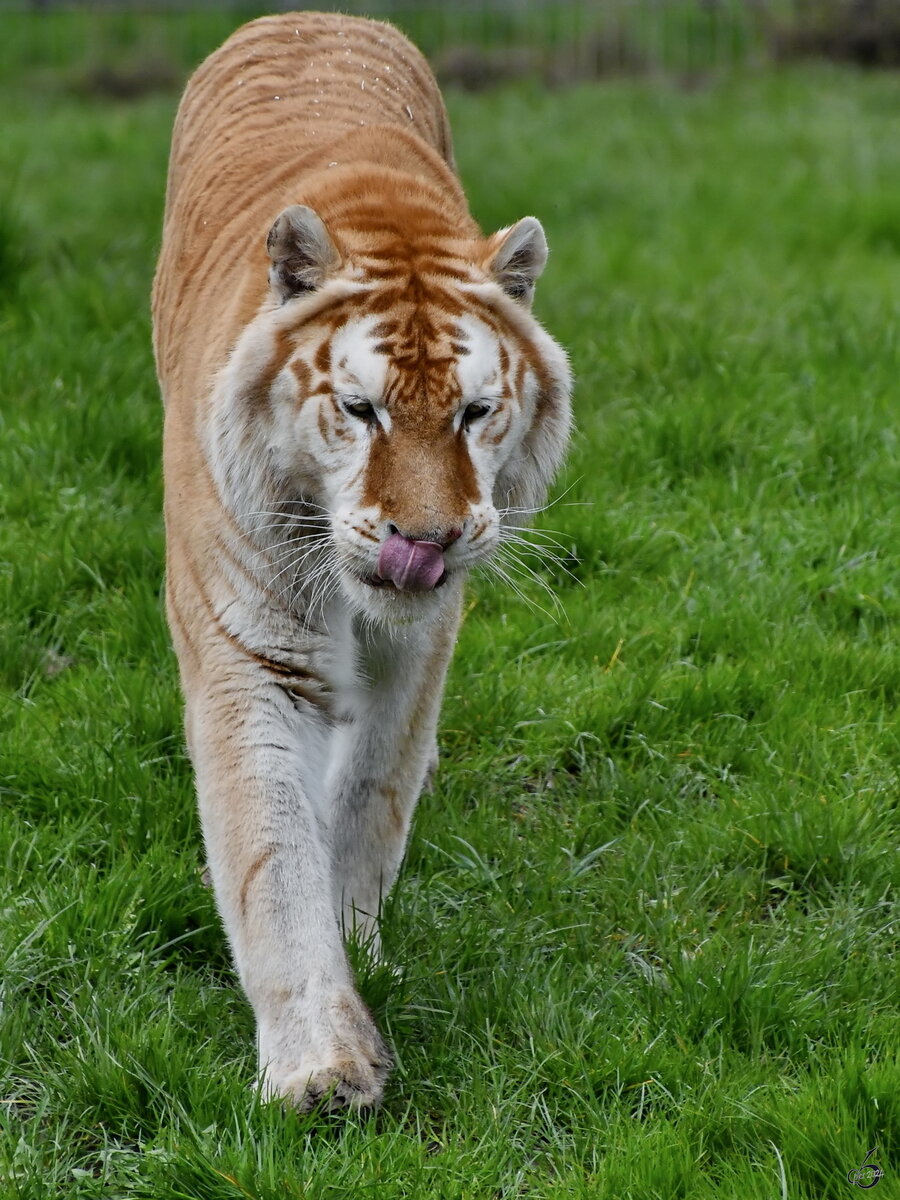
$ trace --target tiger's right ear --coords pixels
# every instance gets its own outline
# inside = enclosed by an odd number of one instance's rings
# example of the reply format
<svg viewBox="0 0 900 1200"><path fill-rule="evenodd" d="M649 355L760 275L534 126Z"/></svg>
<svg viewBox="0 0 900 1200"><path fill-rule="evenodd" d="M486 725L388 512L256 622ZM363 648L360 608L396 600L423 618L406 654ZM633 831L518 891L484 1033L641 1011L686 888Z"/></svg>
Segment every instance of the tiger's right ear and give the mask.
<svg viewBox="0 0 900 1200"><path fill-rule="evenodd" d="M269 281L274 293L282 303L296 296L313 291L322 285L329 274L341 265L341 258L323 222L313 210L305 206L293 205L281 212L268 233L266 246L272 265L269 271Z"/></svg>

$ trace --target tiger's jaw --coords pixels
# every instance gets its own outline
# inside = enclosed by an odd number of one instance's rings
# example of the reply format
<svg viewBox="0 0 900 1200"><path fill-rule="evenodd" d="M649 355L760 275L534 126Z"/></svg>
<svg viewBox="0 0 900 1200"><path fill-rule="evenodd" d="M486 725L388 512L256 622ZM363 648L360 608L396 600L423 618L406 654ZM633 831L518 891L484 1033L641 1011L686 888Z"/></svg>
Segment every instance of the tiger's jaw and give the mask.
<svg viewBox="0 0 900 1200"><path fill-rule="evenodd" d="M459 595L466 573L464 569L444 569L438 580L429 588L412 588L398 586L394 581L383 578L376 573L360 574L350 570L344 572L341 581L342 592L352 608L361 615L382 625L403 625L436 619Z"/></svg>

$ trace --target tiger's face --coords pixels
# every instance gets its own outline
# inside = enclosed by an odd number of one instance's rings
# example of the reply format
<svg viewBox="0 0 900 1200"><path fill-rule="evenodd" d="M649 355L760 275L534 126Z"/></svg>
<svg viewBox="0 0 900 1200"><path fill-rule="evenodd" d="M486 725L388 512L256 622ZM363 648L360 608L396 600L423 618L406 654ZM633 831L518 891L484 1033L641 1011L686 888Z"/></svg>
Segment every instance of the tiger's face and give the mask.
<svg viewBox="0 0 900 1200"><path fill-rule="evenodd" d="M564 354L529 313L531 288L547 254L540 225L531 218L481 248L488 265L455 254L452 270L447 258L373 279L362 254L341 255L320 224L313 224L321 273L299 288L296 253L287 272L279 258L278 223L269 238L274 293L281 305L258 319L276 345L276 360L266 364L266 450L282 501L305 501L328 516L330 576L354 609L375 619L408 621L437 612L470 568L486 560L499 542L504 521L514 523L539 504L563 453L567 436L569 375ZM507 275L496 265L498 252L517 229L513 247L507 246ZM289 243L296 252L297 235L290 231Z"/></svg>

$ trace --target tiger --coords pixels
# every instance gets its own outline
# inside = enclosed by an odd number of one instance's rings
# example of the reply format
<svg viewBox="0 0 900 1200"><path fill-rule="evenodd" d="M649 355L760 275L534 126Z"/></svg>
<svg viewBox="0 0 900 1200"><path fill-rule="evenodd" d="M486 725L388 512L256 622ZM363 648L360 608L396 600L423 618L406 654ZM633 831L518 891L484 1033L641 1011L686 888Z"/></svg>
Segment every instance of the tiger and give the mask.
<svg viewBox="0 0 900 1200"><path fill-rule="evenodd" d="M153 345L164 410L165 599L184 698L184 722L211 882L240 983L254 1011L260 1095L301 1110L374 1109L383 1095L393 1056L357 989L346 946L351 936L379 955L379 913L401 865L416 803L437 762L437 716L461 617L464 580L542 502L563 461L571 425L571 374L566 353L530 313L534 287L548 256L543 226L530 215L486 238L471 215L455 165L448 116L435 78L421 53L390 24L337 14L305 12L264 17L242 26L202 63L187 83L174 123L161 242L152 295Z"/></svg>

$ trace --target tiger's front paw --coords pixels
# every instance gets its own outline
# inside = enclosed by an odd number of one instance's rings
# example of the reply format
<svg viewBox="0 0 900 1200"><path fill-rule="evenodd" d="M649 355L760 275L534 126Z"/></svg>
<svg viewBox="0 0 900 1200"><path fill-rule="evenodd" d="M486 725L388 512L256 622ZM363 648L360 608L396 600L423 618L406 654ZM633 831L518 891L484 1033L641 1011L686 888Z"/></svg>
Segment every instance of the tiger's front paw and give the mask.
<svg viewBox="0 0 900 1200"><path fill-rule="evenodd" d="M306 1039L300 1030L294 1038L281 1029L275 1039L279 1050L267 1055L261 1040L261 1088L264 1098L285 1100L303 1113L320 1106L324 1111L335 1112L348 1108L363 1110L373 1109L379 1104L393 1062L391 1052L361 1001L353 997L337 1003Z"/></svg>
<svg viewBox="0 0 900 1200"><path fill-rule="evenodd" d="M371 1110L380 1103L390 1065L389 1061L356 1060L336 1057L331 1063L307 1063L280 1078L270 1070L265 1074L264 1095L268 1098L279 1098L288 1102L300 1112L308 1112L319 1107L328 1112L336 1112L346 1109Z"/></svg>

